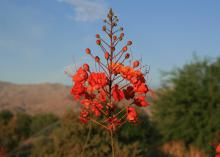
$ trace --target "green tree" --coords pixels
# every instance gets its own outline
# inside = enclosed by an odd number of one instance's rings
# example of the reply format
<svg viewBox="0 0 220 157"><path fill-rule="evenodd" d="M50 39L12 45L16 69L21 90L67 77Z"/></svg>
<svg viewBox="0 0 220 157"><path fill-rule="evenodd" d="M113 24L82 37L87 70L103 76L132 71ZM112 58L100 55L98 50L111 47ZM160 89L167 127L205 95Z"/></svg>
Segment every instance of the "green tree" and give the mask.
<svg viewBox="0 0 220 157"><path fill-rule="evenodd" d="M213 62L211 62L205 59L203 60L197 59L181 68L175 70L168 74L162 88L158 90L157 94L157 98L154 103L153 112L153 117L164 138L163 137L164 141L177 140L181 140L185 142L186 146L193 144L201 148L206 152L211 153L211 148L210 144L215 138L216 132L220 132L220 58L219 58Z"/></svg>

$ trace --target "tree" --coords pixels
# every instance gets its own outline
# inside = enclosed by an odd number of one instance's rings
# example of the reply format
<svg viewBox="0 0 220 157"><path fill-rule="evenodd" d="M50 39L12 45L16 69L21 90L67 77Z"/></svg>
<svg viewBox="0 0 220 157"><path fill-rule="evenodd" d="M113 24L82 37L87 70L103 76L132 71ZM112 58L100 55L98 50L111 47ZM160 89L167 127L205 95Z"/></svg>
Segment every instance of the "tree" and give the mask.
<svg viewBox="0 0 220 157"><path fill-rule="evenodd" d="M211 148L210 144L215 138L216 133L220 131L220 57L213 62L211 62L206 59L202 60L198 59L189 64L187 64L182 68L180 68L169 73L165 82L164 83L162 88L158 90L157 94L157 98L154 103L153 112L153 117L164 138L163 137L164 141L177 140L181 140L185 142L186 146L193 144L198 147L203 149L206 153L211 153Z"/></svg>

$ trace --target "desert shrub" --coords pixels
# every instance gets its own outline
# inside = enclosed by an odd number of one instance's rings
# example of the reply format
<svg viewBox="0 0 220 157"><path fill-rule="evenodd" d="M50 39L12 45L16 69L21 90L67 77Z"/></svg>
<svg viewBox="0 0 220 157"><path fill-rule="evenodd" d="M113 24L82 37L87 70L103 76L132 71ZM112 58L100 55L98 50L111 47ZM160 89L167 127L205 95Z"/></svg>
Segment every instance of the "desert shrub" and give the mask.
<svg viewBox="0 0 220 157"><path fill-rule="evenodd" d="M2 123L0 126L0 144L6 151L10 151L16 147L19 143L22 140L28 137L30 133L30 128L31 118L29 115L22 113L18 113L20 114L17 114L11 118L5 118L7 119L7 123ZM5 114L6 112L4 111L4 115L12 115L7 110L7 114ZM4 116L7 117L12 117L10 116Z"/></svg>
<svg viewBox="0 0 220 157"><path fill-rule="evenodd" d="M59 118L53 114L51 113L47 113L49 114L39 114L32 117L32 122L30 127L31 129L32 134L36 133L42 129L59 120Z"/></svg>
<svg viewBox="0 0 220 157"><path fill-rule="evenodd" d="M164 83L162 88L158 90L157 94L157 98L154 103L153 107L154 113L154 119L160 131L163 136L163 140L166 141L180 140L184 141L185 145L188 146L192 144L200 148L211 155L212 149L210 144L215 138L216 132L220 131L220 58L212 62L205 59L203 60L197 59L181 68L175 70L167 74L166 77L167 78Z"/></svg>
<svg viewBox="0 0 220 157"><path fill-rule="evenodd" d="M0 125L5 125L10 121L13 116L14 116L12 112L8 110L3 110L1 111L0 112Z"/></svg>
<svg viewBox="0 0 220 157"><path fill-rule="evenodd" d="M68 113L61 121L60 127L53 132L50 136L46 136L42 137L35 141L34 147L32 151L32 157L38 157L51 156L55 157L66 156L64 157L73 156L81 156L85 157L102 156L111 157L111 149L110 136L108 132L98 127L94 124L90 124L86 125L80 123L77 117L72 113ZM157 135L156 131L153 126L148 120L146 116L145 116L143 121L145 121L144 123L133 126L126 125L115 133L114 144L115 142L115 153L116 157L118 156L129 157L143 157L152 156L152 155L153 151L150 152L151 149L156 151L153 156L158 157L163 155L157 150L151 148L157 144L159 135ZM89 136L87 135L90 131Z"/></svg>

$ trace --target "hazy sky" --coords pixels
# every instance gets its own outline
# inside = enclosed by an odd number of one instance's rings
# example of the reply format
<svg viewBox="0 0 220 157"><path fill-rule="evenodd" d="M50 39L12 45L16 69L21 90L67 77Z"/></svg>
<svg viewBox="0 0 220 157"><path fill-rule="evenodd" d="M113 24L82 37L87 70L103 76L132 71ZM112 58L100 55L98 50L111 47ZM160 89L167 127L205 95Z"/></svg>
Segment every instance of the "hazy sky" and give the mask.
<svg viewBox="0 0 220 157"><path fill-rule="evenodd" d="M84 50L87 46L94 50L99 50L96 45L94 35L101 32L102 20L111 6L115 12L119 17L120 23L125 29L125 34L127 38L133 40L132 52L138 57L142 56L144 63L150 65L151 69L149 77L151 86L158 85L160 79L159 70L169 70L177 66L181 66L191 60L193 51L202 57L208 56L214 58L220 55L220 0L122 0L0 0L0 80L8 81L18 83L60 82L70 84L70 79L64 75L64 71L67 66L75 63L80 64L83 60L88 61L88 57L84 56ZM100 51L95 52L100 53Z"/></svg>

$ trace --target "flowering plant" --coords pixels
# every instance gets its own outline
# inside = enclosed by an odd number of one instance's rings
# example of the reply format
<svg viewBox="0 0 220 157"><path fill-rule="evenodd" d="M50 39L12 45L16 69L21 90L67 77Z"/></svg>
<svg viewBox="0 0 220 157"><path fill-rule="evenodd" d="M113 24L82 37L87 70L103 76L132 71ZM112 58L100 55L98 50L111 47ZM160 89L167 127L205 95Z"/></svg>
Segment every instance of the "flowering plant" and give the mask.
<svg viewBox="0 0 220 157"><path fill-rule="evenodd" d="M74 84L71 90L71 93L75 99L79 101L81 105L80 120L84 123L91 121L102 127L110 132L112 137L113 132L119 127L127 122L134 123L138 123L138 115L136 111L138 107L146 107L150 104L146 100L146 95L149 91L145 77L148 72L146 70L146 66L142 66L140 61L131 59L131 55L128 51L128 47L132 45L132 41L127 41L127 44L122 47L119 51L116 51L116 47L124 39L123 27L117 28L118 19L113 12L111 8L107 17L104 21L106 25L101 28L106 34L109 39L109 43L97 33L96 36L96 44L100 47L103 52L103 57L97 56L94 55L88 47L85 51L94 61L97 68L93 71L92 71L90 66L86 63L78 69L75 74L71 76ZM112 142L112 149L113 147L113 140Z"/></svg>

